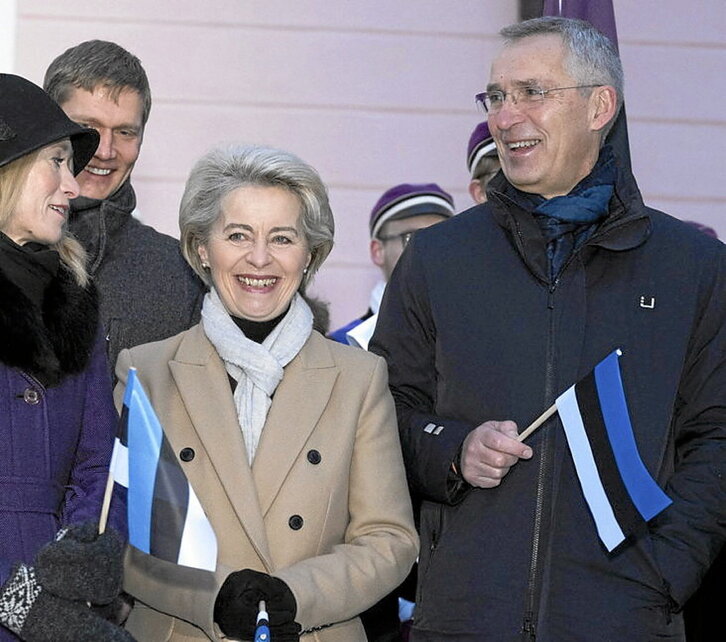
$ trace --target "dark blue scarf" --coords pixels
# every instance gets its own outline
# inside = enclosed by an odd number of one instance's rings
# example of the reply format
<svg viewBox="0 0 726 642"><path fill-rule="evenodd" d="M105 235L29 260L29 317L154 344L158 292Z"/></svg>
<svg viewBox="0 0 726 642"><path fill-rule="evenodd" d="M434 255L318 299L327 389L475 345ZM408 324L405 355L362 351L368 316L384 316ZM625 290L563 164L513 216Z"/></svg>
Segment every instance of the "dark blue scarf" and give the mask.
<svg viewBox="0 0 726 642"><path fill-rule="evenodd" d="M617 172L613 152L609 146L604 146L601 151L598 160L590 174L583 179L566 195L546 199L539 195L522 193L518 190L518 202L533 214L547 243L547 251L550 267L550 277L554 281L571 255L578 248L589 238L603 219L607 216L609 203L613 193Z"/></svg>

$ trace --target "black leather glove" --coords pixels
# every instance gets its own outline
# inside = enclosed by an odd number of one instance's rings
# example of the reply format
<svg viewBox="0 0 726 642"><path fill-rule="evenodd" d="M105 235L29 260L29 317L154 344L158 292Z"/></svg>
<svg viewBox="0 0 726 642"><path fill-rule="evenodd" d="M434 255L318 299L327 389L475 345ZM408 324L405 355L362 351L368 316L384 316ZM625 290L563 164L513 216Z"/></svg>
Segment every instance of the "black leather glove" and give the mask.
<svg viewBox="0 0 726 642"><path fill-rule="evenodd" d="M214 612L214 618L224 634L229 637L250 640L254 638L259 605L260 600L265 600L268 615L271 639L277 642L296 642L299 638L301 627L295 621L297 606L294 596L285 582L270 575L249 569L244 569L232 573L226 578L216 598Z"/></svg>
<svg viewBox="0 0 726 642"><path fill-rule="evenodd" d="M123 570L123 557L125 544L120 535L110 529L99 536L97 524L92 522L67 526L59 531L54 541L47 544L37 554L34 566L38 581L43 588L59 597L97 604L108 604L116 598L121 590Z"/></svg>
<svg viewBox="0 0 726 642"><path fill-rule="evenodd" d="M10 578L0 589L0 623L17 635L24 642L124 642L134 642L134 638L125 631L99 617L83 602L68 600L57 596L45 589L38 580L34 568L21 564L14 569Z"/></svg>

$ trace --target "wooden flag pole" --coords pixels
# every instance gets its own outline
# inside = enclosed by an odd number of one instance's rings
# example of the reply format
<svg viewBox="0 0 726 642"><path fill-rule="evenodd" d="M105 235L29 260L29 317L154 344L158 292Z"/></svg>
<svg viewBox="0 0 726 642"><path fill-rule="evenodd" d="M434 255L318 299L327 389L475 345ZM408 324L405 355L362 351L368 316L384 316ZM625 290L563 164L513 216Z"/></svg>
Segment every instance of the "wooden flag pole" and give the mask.
<svg viewBox="0 0 726 642"><path fill-rule="evenodd" d="M104 533L106 528L110 506L114 485L114 480L112 472L109 471L103 500L101 513L99 521L99 527L98 529L99 535Z"/></svg>
<svg viewBox="0 0 726 642"><path fill-rule="evenodd" d="M523 441L530 435L538 428L557 411L557 407L555 403L551 407L546 410L533 422L521 433L519 434L518 439L519 441Z"/></svg>

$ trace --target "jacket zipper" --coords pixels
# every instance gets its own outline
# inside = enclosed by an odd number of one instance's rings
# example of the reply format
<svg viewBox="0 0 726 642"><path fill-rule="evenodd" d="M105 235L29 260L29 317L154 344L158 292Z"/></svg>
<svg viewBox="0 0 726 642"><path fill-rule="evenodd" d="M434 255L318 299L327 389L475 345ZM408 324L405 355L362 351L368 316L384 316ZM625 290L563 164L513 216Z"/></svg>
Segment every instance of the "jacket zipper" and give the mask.
<svg viewBox="0 0 726 642"><path fill-rule="evenodd" d="M549 431L543 431L540 463L538 471L535 512L527 594L527 607L522 626L523 640L535 641L537 632L538 600L540 562L539 555L543 513L544 509L546 483L549 477L552 442ZM554 322L555 316L553 311L555 306L554 302L555 292L559 283L559 277L548 288L549 331L548 335L544 406L549 404L554 395L554 339L555 331Z"/></svg>
<svg viewBox="0 0 726 642"><path fill-rule="evenodd" d="M437 516L437 525L432 529L431 536L431 541L429 547L429 555L428 562L425 569L421 567L420 558L417 558L418 570L418 575L419 581L429 573L433 559L435 553L439 542L443 524L443 512L440 505L436 506ZM424 602L424 594L422 588L422 582L418 581L416 589L416 602L421 609Z"/></svg>
<svg viewBox="0 0 726 642"><path fill-rule="evenodd" d="M549 431L543 431L540 465L538 472L534 523L530 565L526 597L526 609L522 623L522 639L530 642L536 640L539 604L538 597L539 553L545 490L545 483L547 479L554 447ZM614 231L630 223L626 221L618 221L605 230L600 229L568 258L557 277L548 286L547 308L549 312L549 327L548 336L544 407L552 403L555 394L554 385L554 371L555 331L554 320L555 294L561 276L584 247L604 238ZM513 230L517 249L522 257L526 256L524 249L525 245L524 236L516 218L512 218Z"/></svg>

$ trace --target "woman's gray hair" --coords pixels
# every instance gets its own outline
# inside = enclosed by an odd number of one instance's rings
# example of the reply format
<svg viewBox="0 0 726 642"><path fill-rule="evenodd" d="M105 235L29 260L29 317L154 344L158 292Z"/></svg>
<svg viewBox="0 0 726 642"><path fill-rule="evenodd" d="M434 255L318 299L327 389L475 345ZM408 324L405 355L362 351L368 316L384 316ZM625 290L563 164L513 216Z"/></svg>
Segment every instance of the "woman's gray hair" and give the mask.
<svg viewBox="0 0 726 642"><path fill-rule="evenodd" d="M624 76L621 62L617 51L611 40L586 21L569 18L549 16L527 20L504 28L499 32L507 45L529 37L552 34L560 36L566 51L564 63L566 71L578 85L609 85L615 88L617 97L617 106L616 113L603 131L603 140L618 117L624 98ZM589 93L592 89L580 90Z"/></svg>
<svg viewBox="0 0 726 642"><path fill-rule="evenodd" d="M211 285L209 274L203 267L198 252L199 246L207 243L214 225L220 216L222 199L238 188L248 186L266 186L283 188L297 196L301 205L300 223L311 255L311 260L300 287L302 293L333 247L334 222L326 188L316 170L293 154L275 148L253 145L230 145L214 148L199 159L192 169L180 204L179 217L181 250L186 260L207 285Z"/></svg>

